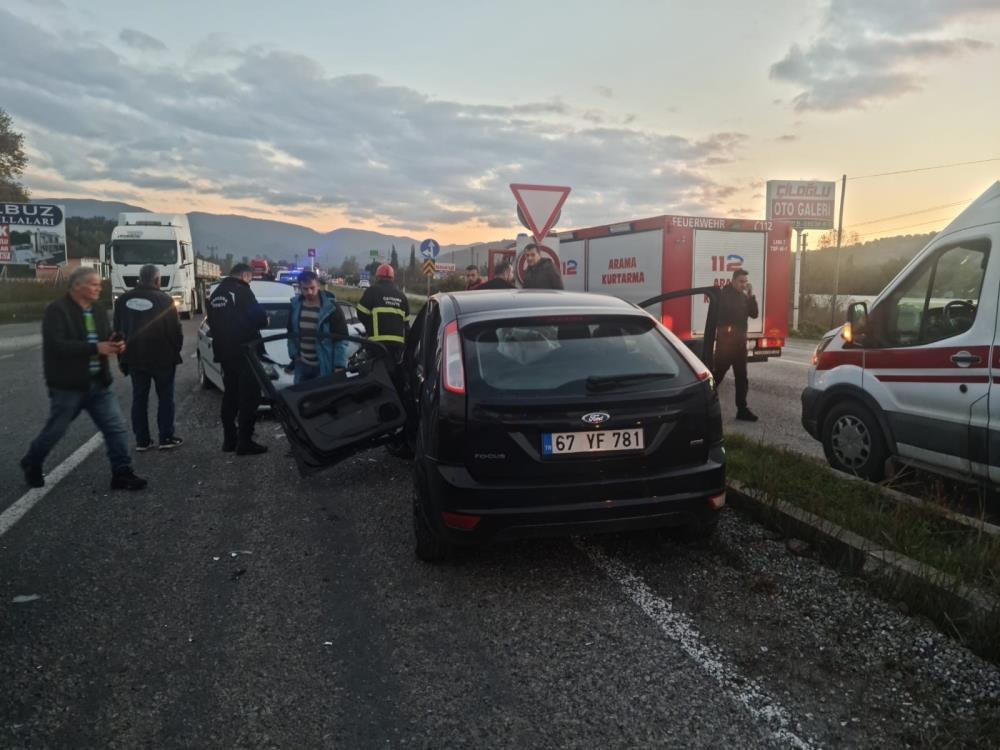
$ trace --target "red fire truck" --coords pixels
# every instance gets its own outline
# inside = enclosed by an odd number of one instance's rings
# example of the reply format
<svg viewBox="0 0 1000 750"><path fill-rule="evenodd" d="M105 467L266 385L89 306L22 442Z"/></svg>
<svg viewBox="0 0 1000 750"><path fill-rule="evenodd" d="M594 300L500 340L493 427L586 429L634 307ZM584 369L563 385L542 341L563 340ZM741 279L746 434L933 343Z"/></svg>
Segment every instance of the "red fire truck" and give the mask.
<svg viewBox="0 0 1000 750"><path fill-rule="evenodd" d="M790 292L791 246L791 224L777 221L690 217L666 215L551 234L541 250L560 265L565 289L614 295L636 303L670 291L726 284L738 267L747 270L760 306L759 318L749 320L748 347L751 361L764 361L771 356L780 356L787 335ZM649 310L683 340L696 341L702 337L708 304L706 297L674 299ZM490 272L500 257L512 260L531 239L524 235L519 236L516 249L490 251ZM520 276L524 263L516 264Z"/></svg>

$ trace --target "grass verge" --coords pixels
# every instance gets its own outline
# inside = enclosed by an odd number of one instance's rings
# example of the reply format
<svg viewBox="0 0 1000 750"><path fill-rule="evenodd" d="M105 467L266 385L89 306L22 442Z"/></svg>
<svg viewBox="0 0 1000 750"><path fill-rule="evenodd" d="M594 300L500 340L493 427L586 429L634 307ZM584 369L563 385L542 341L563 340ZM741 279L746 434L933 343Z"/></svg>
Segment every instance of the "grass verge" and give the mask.
<svg viewBox="0 0 1000 750"><path fill-rule="evenodd" d="M782 500L866 538L883 548L906 556L951 576L956 584L978 590L996 599L1000 598L1000 539L948 520L934 508L905 505L893 501L881 493L878 486L841 477L824 465L794 452L757 443L742 436L729 434L726 438L728 475L754 489L763 500ZM984 621L957 622L944 610L940 619L951 624L952 634L958 634L976 650L995 660L1000 659L1000 610ZM927 592L895 592L926 610L936 607L936 602L927 601Z"/></svg>
<svg viewBox="0 0 1000 750"><path fill-rule="evenodd" d="M334 294L339 300L357 305L359 302L365 290L354 287L328 284L326 288ZM411 314L417 314L424 306L426 301L424 296L408 293L407 295L410 305Z"/></svg>

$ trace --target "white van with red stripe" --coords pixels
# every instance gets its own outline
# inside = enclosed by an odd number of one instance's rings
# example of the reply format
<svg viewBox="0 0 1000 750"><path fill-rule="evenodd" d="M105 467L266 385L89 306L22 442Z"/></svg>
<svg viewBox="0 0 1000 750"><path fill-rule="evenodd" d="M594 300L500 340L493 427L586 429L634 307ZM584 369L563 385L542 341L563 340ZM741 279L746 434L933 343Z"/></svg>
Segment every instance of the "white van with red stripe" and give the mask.
<svg viewBox="0 0 1000 750"><path fill-rule="evenodd" d="M998 310L1000 306L1000 181L985 192L918 253L874 301L870 311L864 302L850 306L847 325L827 334L816 348L807 388L802 392L802 422L807 431L823 443L827 459L833 467L875 480L883 478L888 458L964 479L983 479L1000 484L1000 350Z"/></svg>

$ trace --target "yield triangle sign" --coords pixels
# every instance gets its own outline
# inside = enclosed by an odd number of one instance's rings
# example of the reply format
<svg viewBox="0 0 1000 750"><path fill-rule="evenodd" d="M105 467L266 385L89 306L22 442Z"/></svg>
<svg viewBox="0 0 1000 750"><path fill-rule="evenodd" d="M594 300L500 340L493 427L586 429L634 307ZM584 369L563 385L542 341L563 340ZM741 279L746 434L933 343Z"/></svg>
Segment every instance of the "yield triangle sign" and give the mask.
<svg viewBox="0 0 1000 750"><path fill-rule="evenodd" d="M510 187L537 244L542 245L544 239L554 224L571 189L570 187L521 184L511 184Z"/></svg>

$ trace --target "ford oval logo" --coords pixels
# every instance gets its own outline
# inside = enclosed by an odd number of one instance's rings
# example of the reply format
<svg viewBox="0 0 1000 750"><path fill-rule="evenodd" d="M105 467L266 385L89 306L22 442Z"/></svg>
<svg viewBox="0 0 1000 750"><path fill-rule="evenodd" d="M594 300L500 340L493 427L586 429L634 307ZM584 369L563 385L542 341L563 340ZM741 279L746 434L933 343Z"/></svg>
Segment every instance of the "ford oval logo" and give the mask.
<svg viewBox="0 0 1000 750"><path fill-rule="evenodd" d="M594 412L583 415L580 420L589 425L598 425L602 424L610 419L610 414L603 412Z"/></svg>

